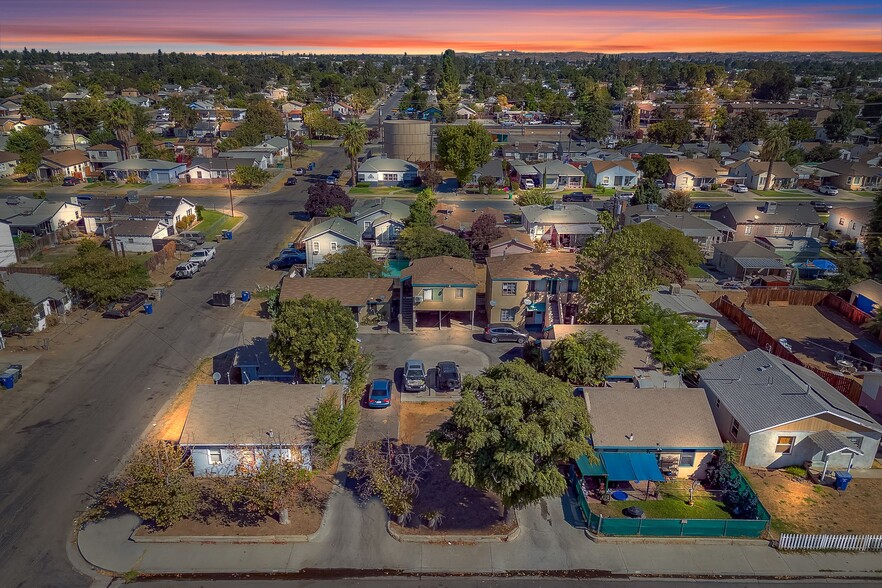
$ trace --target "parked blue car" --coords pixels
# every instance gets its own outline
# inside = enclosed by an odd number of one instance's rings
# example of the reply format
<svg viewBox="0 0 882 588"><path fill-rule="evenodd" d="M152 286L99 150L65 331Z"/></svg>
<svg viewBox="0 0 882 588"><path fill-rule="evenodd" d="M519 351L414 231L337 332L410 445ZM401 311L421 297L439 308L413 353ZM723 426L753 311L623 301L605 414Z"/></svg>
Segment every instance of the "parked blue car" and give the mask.
<svg viewBox="0 0 882 588"><path fill-rule="evenodd" d="M712 207L710 203L702 202L694 202L692 205L691 210L696 211L709 211Z"/></svg>
<svg viewBox="0 0 882 588"><path fill-rule="evenodd" d="M296 250L283 250L279 255L268 263L268 267L273 270L285 269L289 269L295 265L301 265L306 263L306 255L304 251Z"/></svg>
<svg viewBox="0 0 882 588"><path fill-rule="evenodd" d="M377 379L372 382L368 396L368 408L388 408L391 404L391 392L392 382L388 379Z"/></svg>

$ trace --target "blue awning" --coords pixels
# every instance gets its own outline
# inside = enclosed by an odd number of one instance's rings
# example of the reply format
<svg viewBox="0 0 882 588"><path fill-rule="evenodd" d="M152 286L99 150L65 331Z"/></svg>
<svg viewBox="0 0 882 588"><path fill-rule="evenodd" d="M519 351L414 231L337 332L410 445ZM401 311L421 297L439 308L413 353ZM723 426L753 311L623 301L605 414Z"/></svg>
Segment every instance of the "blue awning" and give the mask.
<svg viewBox="0 0 882 588"><path fill-rule="evenodd" d="M605 467L609 481L651 481L660 482L666 480L659 468L655 454L649 453L622 453L600 452L599 456Z"/></svg>
<svg viewBox="0 0 882 588"><path fill-rule="evenodd" d="M546 312L546 303L542 302L540 303L535 303L528 306L526 308L527 311L536 312Z"/></svg>
<svg viewBox="0 0 882 588"><path fill-rule="evenodd" d="M577 467L583 477L606 476L607 473L602 461L599 459L592 463L589 459L587 455L581 455L576 461Z"/></svg>

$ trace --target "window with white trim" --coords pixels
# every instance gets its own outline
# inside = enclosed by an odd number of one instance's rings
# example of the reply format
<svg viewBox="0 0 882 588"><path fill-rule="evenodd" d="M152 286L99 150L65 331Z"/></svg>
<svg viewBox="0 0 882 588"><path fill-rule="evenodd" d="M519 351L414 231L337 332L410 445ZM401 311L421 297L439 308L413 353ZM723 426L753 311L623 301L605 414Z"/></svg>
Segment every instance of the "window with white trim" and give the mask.
<svg viewBox="0 0 882 588"><path fill-rule="evenodd" d="M793 447L795 443L795 436L778 436L776 442L775 453L784 454L788 454L792 453Z"/></svg>
<svg viewBox="0 0 882 588"><path fill-rule="evenodd" d="M503 282L502 285L502 296L513 296L517 294L517 284L514 282Z"/></svg>
<svg viewBox="0 0 882 588"><path fill-rule="evenodd" d="M696 454L695 450L683 450L680 455L679 460L679 467L694 467Z"/></svg>
<svg viewBox="0 0 882 588"><path fill-rule="evenodd" d="M752 234L752 225L748 224L749 225L745 225L745 229L744 233L745 235L749 235Z"/></svg>
<svg viewBox="0 0 882 588"><path fill-rule="evenodd" d="M313 255L315 255L319 254L320 250L320 243L317 241L313 241L312 244L312 251Z"/></svg>
<svg viewBox="0 0 882 588"><path fill-rule="evenodd" d="M221 449L208 449L208 461L209 465L217 465L222 463L222 454Z"/></svg>
<svg viewBox="0 0 882 588"><path fill-rule="evenodd" d="M398 175L395 173L384 173L383 176L383 181L398 181Z"/></svg>
<svg viewBox="0 0 882 588"><path fill-rule="evenodd" d="M430 288L426 288L422 290L422 297L424 301L429 301L433 300L434 294L433 290Z"/></svg>
<svg viewBox="0 0 882 588"><path fill-rule="evenodd" d="M330 242L330 250L331 252L335 252L339 250L338 243L336 242Z"/></svg>
<svg viewBox="0 0 882 588"><path fill-rule="evenodd" d="M740 423L736 420L738 419L733 418L732 423L730 430L730 432L733 438L737 438L738 434L740 430Z"/></svg>
<svg viewBox="0 0 882 588"><path fill-rule="evenodd" d="M455 291L455 298L458 299L463 299L464 297L464 289L462 288L456 288Z"/></svg>
<svg viewBox="0 0 882 588"><path fill-rule="evenodd" d="M858 449L862 449L863 437L858 435L856 436L847 436L846 438Z"/></svg>
<svg viewBox="0 0 882 588"><path fill-rule="evenodd" d="M783 235L785 229L783 225L775 225L773 228L773 235Z"/></svg>
<svg viewBox="0 0 882 588"><path fill-rule="evenodd" d="M515 318L515 311L512 309L500 309L500 321L505 322L514 322Z"/></svg>

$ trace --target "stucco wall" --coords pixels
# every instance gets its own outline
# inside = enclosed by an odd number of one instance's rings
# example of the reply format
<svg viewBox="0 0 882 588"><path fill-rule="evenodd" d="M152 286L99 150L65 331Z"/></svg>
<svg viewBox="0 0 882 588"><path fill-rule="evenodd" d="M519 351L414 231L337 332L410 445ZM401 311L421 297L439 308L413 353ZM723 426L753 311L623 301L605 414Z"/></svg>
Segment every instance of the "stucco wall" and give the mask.
<svg viewBox="0 0 882 588"><path fill-rule="evenodd" d="M462 287L463 293L463 298L456 298L456 291L458 287L421 286L414 283L413 290L415 296L424 296L423 290L432 290L432 300L428 300L424 297L422 302L414 305L414 310L419 312L428 311L471 311L475 310L476 298L476 287Z"/></svg>
<svg viewBox="0 0 882 588"><path fill-rule="evenodd" d="M357 244L352 241L342 236L332 233L325 233L314 238L306 240L307 267L311 269L317 264L322 262L325 256L331 253L339 252L343 247ZM318 254L313 254L315 241L319 244L319 250ZM337 250L332 250L332 243L337 243Z"/></svg>
<svg viewBox="0 0 882 588"><path fill-rule="evenodd" d="M311 469L312 462L309 445L297 446L290 448L277 448L269 449L265 448L218 446L201 446L195 445L190 447L194 471L194 476L222 475L226 476L235 474L240 463L249 464L260 463L264 456L302 463L305 469ZM222 462L218 464L209 463L209 449L220 449Z"/></svg>
<svg viewBox="0 0 882 588"><path fill-rule="evenodd" d="M823 455L813 443L807 439L812 433L807 431L791 431L771 430L753 434L750 438L745 465L751 467L758 467L779 468L791 465L801 465L806 461L823 461ZM879 442L879 433L846 433L847 436L859 436L863 438L861 445L864 456L855 456L852 467L859 469L871 468ZM779 436L792 436L796 437L792 452L788 454L775 453L777 441ZM845 468L848 464L850 457L846 454L839 454L830 458L829 468Z"/></svg>

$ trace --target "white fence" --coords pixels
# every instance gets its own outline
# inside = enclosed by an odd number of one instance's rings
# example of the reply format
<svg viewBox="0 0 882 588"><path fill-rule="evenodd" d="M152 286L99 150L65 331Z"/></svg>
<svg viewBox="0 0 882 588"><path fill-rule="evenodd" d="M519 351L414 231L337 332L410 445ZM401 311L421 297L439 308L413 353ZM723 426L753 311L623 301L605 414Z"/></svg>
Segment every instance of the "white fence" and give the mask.
<svg viewBox="0 0 882 588"><path fill-rule="evenodd" d="M819 550L842 551L882 551L882 535L836 535L782 534L778 543L778 550Z"/></svg>

